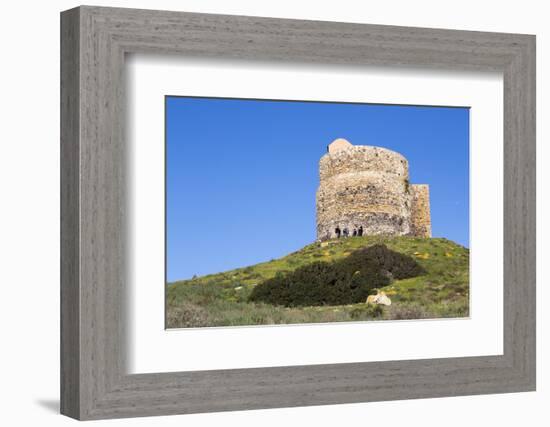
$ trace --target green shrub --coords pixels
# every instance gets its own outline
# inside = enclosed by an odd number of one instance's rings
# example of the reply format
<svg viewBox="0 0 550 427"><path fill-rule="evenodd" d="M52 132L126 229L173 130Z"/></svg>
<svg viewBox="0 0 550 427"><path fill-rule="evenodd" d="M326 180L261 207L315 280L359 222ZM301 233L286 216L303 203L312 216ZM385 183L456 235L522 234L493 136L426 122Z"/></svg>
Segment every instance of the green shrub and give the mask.
<svg viewBox="0 0 550 427"><path fill-rule="evenodd" d="M353 307L350 311L350 315L351 319L356 320L362 320L381 317L383 313L383 309L381 305L366 304L362 304Z"/></svg>
<svg viewBox="0 0 550 427"><path fill-rule="evenodd" d="M266 303L290 307L301 306L340 305L364 302L373 289L388 285L394 278L399 279L417 276L424 273L422 267L417 264L415 260L405 255L390 250L384 245L375 245L370 247L357 250L344 259L330 263L319 261L300 267L291 273L280 274L257 285L252 291L249 297L249 301Z"/></svg>
<svg viewBox="0 0 550 427"><path fill-rule="evenodd" d="M203 308L195 304L184 302L177 306L170 306L168 310L167 323L169 328L199 327L210 326L210 320L207 311Z"/></svg>
<svg viewBox="0 0 550 427"><path fill-rule="evenodd" d="M400 320L421 319L433 317L430 312L428 312L425 306L416 302L411 303L402 303L398 305L392 305L387 312L386 318L390 320Z"/></svg>

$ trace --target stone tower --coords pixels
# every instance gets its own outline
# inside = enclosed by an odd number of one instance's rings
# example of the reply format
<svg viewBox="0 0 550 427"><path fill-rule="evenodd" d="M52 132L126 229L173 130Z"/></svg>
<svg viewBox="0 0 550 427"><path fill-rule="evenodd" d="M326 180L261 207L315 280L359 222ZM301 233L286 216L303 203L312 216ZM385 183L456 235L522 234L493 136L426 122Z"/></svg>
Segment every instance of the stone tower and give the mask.
<svg viewBox="0 0 550 427"><path fill-rule="evenodd" d="M371 146L355 146L346 140L339 138L329 144L328 151L320 160L320 184L316 196L317 224L317 240L357 235L408 235L420 237L431 237L431 227L428 185L413 185L409 184L408 160L400 154L384 148Z"/></svg>

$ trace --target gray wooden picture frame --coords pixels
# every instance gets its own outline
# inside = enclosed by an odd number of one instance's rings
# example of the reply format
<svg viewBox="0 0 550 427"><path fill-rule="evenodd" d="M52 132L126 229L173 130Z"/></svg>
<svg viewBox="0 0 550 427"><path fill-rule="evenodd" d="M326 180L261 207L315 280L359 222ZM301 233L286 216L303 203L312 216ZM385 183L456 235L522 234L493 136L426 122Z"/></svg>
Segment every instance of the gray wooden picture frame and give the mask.
<svg viewBox="0 0 550 427"><path fill-rule="evenodd" d="M61 13L61 413L81 420L221 411L527 391L535 389L535 36L525 35L249 17L81 6ZM236 58L335 64L430 67L457 70L490 70L504 73L504 355L416 360L127 375L125 367L126 329L125 321L126 239L125 91L124 78L125 53L182 54L195 57Z"/></svg>

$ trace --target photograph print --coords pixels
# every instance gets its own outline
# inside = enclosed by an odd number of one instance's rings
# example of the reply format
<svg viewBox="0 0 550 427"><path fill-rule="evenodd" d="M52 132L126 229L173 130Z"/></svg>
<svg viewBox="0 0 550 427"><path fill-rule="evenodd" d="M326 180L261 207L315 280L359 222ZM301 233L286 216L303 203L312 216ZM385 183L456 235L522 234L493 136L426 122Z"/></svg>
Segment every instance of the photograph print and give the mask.
<svg viewBox="0 0 550 427"><path fill-rule="evenodd" d="M469 107L462 107L200 97L166 95L165 104L166 328L187 328L451 318L469 317Z"/></svg>

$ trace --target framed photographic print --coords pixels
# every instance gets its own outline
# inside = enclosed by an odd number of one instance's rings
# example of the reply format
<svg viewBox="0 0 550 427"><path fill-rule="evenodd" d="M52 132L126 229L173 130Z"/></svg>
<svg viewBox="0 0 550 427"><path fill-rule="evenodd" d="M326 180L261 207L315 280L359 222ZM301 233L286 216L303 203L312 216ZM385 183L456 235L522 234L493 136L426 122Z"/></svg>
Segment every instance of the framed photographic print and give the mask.
<svg viewBox="0 0 550 427"><path fill-rule="evenodd" d="M165 105L166 125L166 220L167 328L277 324L453 317L468 317L469 302L469 108L454 107L357 104L331 102L206 98L167 96ZM381 145L354 145L344 138L333 138L339 132ZM413 172L432 184L411 184ZM431 209L436 213L433 233L443 237L432 237ZM189 157L205 160L188 163ZM408 173L413 164L419 170Z"/></svg>
<svg viewBox="0 0 550 427"><path fill-rule="evenodd" d="M61 391L62 413L79 420L296 406L535 390L535 37L528 35L457 31L83 6L61 13L62 218Z"/></svg>

